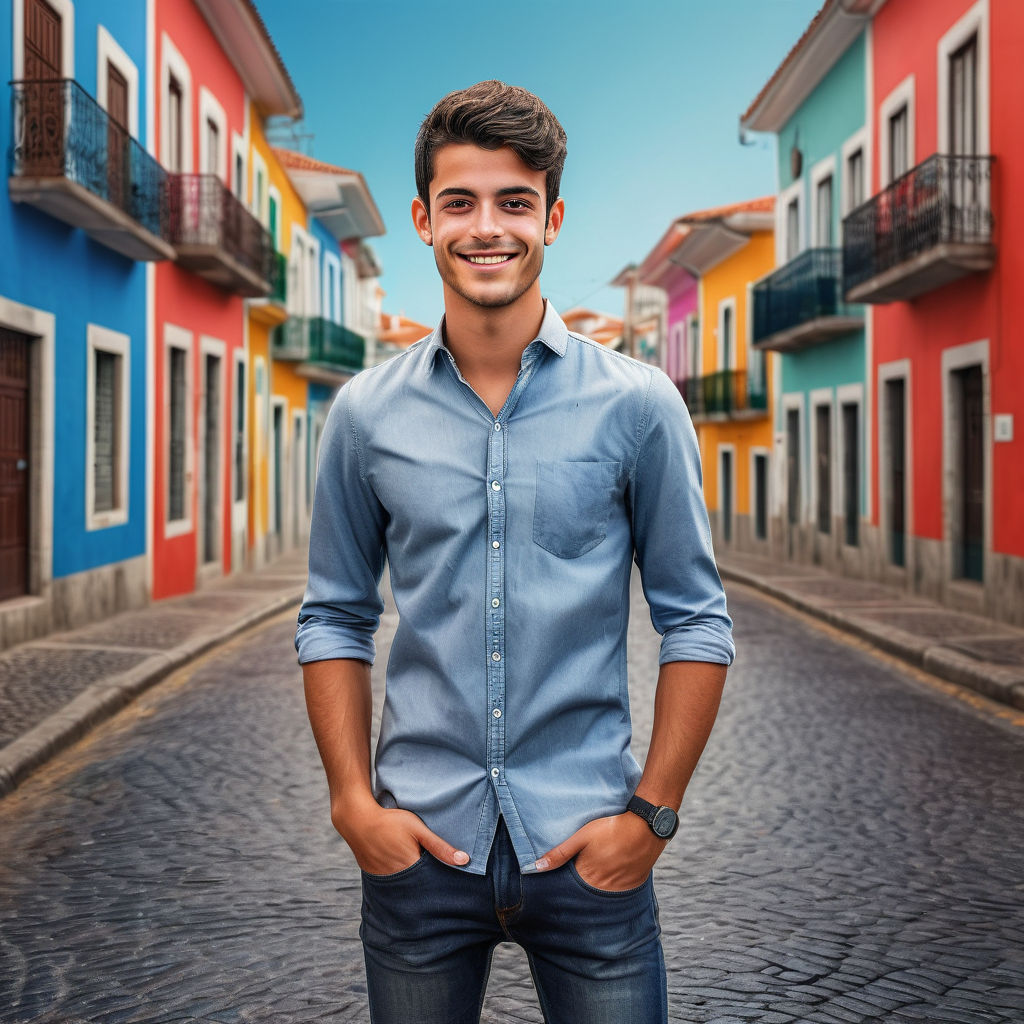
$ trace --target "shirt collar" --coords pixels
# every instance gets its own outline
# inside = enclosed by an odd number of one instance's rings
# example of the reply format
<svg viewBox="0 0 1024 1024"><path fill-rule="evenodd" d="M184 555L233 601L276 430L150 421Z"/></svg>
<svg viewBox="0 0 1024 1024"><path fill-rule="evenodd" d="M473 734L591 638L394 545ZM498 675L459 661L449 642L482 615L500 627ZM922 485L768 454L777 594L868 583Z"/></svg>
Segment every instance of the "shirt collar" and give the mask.
<svg viewBox="0 0 1024 1024"><path fill-rule="evenodd" d="M549 300L545 300L545 312L539 332L531 344L538 341L542 343L558 356L561 357L565 355L568 339L568 331L564 323ZM444 317L443 317L425 342L426 365L428 372L433 370L439 353L447 350L443 339Z"/></svg>

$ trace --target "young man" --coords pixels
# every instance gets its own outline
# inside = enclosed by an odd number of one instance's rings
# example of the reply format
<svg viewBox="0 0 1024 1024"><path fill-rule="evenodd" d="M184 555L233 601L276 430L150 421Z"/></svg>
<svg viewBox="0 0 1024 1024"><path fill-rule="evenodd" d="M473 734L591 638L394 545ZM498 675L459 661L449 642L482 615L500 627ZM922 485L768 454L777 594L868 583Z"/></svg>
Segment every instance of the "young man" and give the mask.
<svg viewBox="0 0 1024 1024"><path fill-rule="evenodd" d="M355 376L338 394L323 437L311 532L309 582L296 636L309 714L329 782L332 820L363 870L362 928L371 1017L375 1024L460 1024L478 1021L492 950L500 941L516 941L527 953L545 1019L552 1024L651 1024L667 1020L665 972L650 870L676 828L676 810L711 729L733 648L724 597L713 559L694 432L678 391L662 373L570 333L539 291L543 251L558 235L565 210L559 191L566 135L545 104L523 89L489 81L444 97L426 118L417 137L414 227L433 252L444 287L445 316L434 333L393 360ZM643 773L631 755L625 648L630 574L634 555L662 644L653 733ZM378 589L386 557L399 620L387 669L386 697L371 783L371 662L382 603Z"/></svg>

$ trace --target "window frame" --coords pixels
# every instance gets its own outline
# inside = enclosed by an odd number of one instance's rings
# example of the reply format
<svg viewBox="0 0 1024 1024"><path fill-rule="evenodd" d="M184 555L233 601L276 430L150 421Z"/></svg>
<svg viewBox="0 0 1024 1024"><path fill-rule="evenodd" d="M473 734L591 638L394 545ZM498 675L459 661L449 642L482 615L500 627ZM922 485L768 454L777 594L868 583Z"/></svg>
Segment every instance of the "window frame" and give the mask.
<svg viewBox="0 0 1024 1024"><path fill-rule="evenodd" d="M130 398L131 364L130 360L131 340L128 335L90 322L87 326L87 373L85 477L85 515L87 532L125 524L129 518L128 466L130 459L130 426L131 404ZM111 509L100 511L95 510L96 482L95 478L96 378L96 355L98 351L112 354L120 360L115 385L115 408L117 419L115 426L116 457L113 469L115 504Z"/></svg>

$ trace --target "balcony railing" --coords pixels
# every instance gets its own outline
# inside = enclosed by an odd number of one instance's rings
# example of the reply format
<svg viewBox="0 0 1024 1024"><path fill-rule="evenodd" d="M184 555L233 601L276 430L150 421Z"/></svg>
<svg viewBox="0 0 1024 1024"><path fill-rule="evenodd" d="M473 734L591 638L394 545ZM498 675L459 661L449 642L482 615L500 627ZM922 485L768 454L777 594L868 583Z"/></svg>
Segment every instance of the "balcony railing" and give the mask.
<svg viewBox="0 0 1024 1024"><path fill-rule="evenodd" d="M767 409L767 384L765 371L761 370L749 375L746 370L733 370L729 369L677 382L677 387L682 395L692 418L722 418L754 416L764 413Z"/></svg>
<svg viewBox="0 0 1024 1024"><path fill-rule="evenodd" d="M844 221L843 274L847 300L878 303L909 299L971 272L991 268L995 257L991 190L992 156L952 156L934 154L849 214Z"/></svg>
<svg viewBox="0 0 1024 1024"><path fill-rule="evenodd" d="M796 351L863 326L863 315L859 307L847 303L843 296L842 265L843 250L836 248L819 248L805 251L753 287L754 311L753 342L758 348L780 351Z"/></svg>
<svg viewBox="0 0 1024 1024"><path fill-rule="evenodd" d="M180 265L219 286L243 296L264 297L270 293L274 272L275 247L271 235L215 174L172 174L169 181L170 237L176 249L176 259Z"/></svg>
<svg viewBox="0 0 1024 1024"><path fill-rule="evenodd" d="M365 341L362 336L340 325L321 317L293 317L274 329L272 335L272 354L274 359L314 364L336 371L355 373L363 368L365 356Z"/></svg>
<svg viewBox="0 0 1024 1024"><path fill-rule="evenodd" d="M175 254L169 242L166 208L168 176L159 163L76 82L70 79L20 80L12 83L14 140L11 150L9 191L13 200L29 203L66 222L82 228L102 244L135 260L157 260L170 258Z"/></svg>

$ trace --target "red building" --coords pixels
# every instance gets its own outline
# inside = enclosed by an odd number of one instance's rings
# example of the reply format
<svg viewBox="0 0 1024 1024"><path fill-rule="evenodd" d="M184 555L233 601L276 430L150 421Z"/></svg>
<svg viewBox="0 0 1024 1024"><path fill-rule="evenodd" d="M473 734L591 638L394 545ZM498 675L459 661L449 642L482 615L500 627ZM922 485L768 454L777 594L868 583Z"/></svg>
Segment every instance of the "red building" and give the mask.
<svg viewBox="0 0 1024 1024"><path fill-rule="evenodd" d="M1017 0L888 0L876 6L871 32L869 131L871 139L871 198L844 220L844 281L848 300L872 304L868 338L873 414L871 517L878 529L877 574L953 606L1024 624L1024 347L1019 326L1024 318L1024 249L1015 232L1024 226L1024 136L1019 129L1024 102L1024 6Z"/></svg>
<svg viewBox="0 0 1024 1024"><path fill-rule="evenodd" d="M156 0L153 81L159 160L170 174L168 197L169 228L176 258L156 266L152 331L152 574L154 598L191 591L203 576L227 573L243 554L247 518L244 446L247 369L244 300L269 295L275 274L274 245L270 234L250 211L248 98L252 98L263 114L296 114L301 104L263 24L249 0Z"/></svg>

